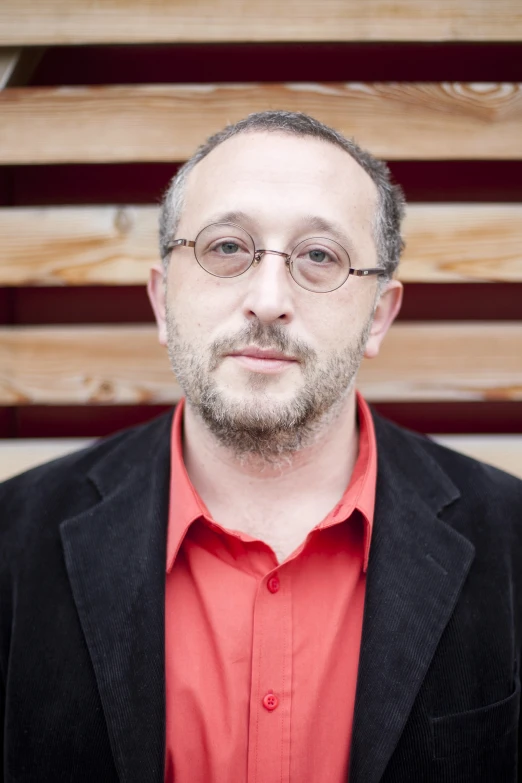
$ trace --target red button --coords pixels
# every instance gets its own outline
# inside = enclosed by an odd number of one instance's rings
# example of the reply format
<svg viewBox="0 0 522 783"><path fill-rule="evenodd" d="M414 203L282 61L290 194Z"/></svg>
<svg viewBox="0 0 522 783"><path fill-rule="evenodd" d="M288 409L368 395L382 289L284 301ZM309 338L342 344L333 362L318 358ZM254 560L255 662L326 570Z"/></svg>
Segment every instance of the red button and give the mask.
<svg viewBox="0 0 522 783"><path fill-rule="evenodd" d="M268 589L271 593L275 593L279 590L280 586L280 582L277 576L273 576L268 579L267 584Z"/></svg>
<svg viewBox="0 0 522 783"><path fill-rule="evenodd" d="M272 691L269 691L263 699L263 705L267 710L271 711L275 710L278 705L278 698L274 695Z"/></svg>

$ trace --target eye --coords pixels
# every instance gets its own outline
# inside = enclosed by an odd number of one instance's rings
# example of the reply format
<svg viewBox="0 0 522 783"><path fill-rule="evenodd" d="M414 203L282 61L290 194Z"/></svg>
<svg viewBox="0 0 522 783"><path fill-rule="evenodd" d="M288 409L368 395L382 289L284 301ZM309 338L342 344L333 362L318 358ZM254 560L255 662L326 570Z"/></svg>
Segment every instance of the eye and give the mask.
<svg viewBox="0 0 522 783"><path fill-rule="evenodd" d="M327 247L325 242L324 246L319 245L302 243L302 244L298 249L297 259L302 263L308 263L317 266L323 266L333 264L339 264L340 260L333 248Z"/></svg>
<svg viewBox="0 0 522 783"><path fill-rule="evenodd" d="M240 252L240 247L238 243L231 240L227 240L222 242L218 243L212 247L212 251L220 253L226 255L231 255Z"/></svg>
<svg viewBox="0 0 522 783"><path fill-rule="evenodd" d="M331 260L329 256L325 251L318 249L312 249L307 252L310 260L316 263L323 263L326 261Z"/></svg>

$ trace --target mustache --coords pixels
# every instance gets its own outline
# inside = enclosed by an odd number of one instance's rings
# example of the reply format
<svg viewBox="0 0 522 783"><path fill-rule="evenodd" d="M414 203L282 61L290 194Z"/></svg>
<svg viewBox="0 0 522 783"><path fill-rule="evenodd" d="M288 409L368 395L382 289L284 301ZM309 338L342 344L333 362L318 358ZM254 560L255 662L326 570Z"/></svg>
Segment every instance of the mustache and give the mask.
<svg viewBox="0 0 522 783"><path fill-rule="evenodd" d="M248 325L234 335L224 337L214 341L210 347L210 353L212 369L216 367L220 359L226 354L254 345L259 348L266 349L273 349L286 354L291 355L304 364L316 358L316 352L312 349L302 340L290 338L283 327L277 324L271 324L265 325L258 321Z"/></svg>

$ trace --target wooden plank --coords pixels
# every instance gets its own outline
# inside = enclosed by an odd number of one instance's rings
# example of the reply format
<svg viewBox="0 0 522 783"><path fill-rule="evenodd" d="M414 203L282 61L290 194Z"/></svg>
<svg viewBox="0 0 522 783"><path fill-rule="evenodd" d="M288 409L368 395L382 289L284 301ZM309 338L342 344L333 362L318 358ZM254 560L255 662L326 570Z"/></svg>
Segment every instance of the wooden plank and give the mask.
<svg viewBox="0 0 522 783"><path fill-rule="evenodd" d="M71 438L61 439L40 439L0 440L0 482L24 471L78 450L92 443L93 439ZM510 435L471 435L465 436L458 435L454 436L435 436L434 440L450 448L492 465L522 478L522 436Z"/></svg>
<svg viewBox="0 0 522 783"><path fill-rule="evenodd" d="M406 247L401 263L399 277L403 282L444 283L467 282L522 282L522 204L412 204L408 206L404 227Z"/></svg>
<svg viewBox="0 0 522 783"><path fill-rule="evenodd" d="M21 405L34 403L55 404L109 403L126 404L168 402L179 399L180 389L170 370L166 353L157 342L155 329L151 326L101 327L20 327L0 329L0 404Z"/></svg>
<svg viewBox="0 0 522 783"><path fill-rule="evenodd" d="M105 403L112 404L170 403L180 398L180 389L171 372L165 349L159 346L154 326L36 327L8 327L0 329L0 405ZM451 323L402 322L393 326L378 359L363 363L359 385L370 401L522 401L522 323Z"/></svg>
<svg viewBox="0 0 522 783"><path fill-rule="evenodd" d="M52 208L10 208L0 209L0 286L53 285L118 285L145 284L150 266L159 261L158 238L158 208L153 206L127 207L108 207Z"/></svg>
<svg viewBox="0 0 522 783"><path fill-rule="evenodd" d="M82 448L90 443L91 439L72 438L70 439L42 439L0 440L0 482L24 471Z"/></svg>
<svg viewBox="0 0 522 783"><path fill-rule="evenodd" d="M146 282L150 266L158 261L157 234L158 209L152 206L126 207L109 206L105 207L55 208L0 208L0 286L57 285L140 285ZM522 204L413 204L409 206L404 228L406 248L400 269L400 278L406 282L522 282Z"/></svg>
<svg viewBox="0 0 522 783"><path fill-rule="evenodd" d="M199 0L198 4L185 0L157 0L145 3L140 0L51 0L41 3L36 0L4 0L0 6L0 44L124 43L254 41L512 41L522 40L522 10L518 0L442 0L428 4L423 0L399 0L393 3L382 0L290 0L283 2L256 0L246 3L235 0Z"/></svg>
<svg viewBox="0 0 522 783"><path fill-rule="evenodd" d="M434 440L443 445L517 476L522 479L522 436L506 435L434 435Z"/></svg>
<svg viewBox="0 0 522 783"><path fill-rule="evenodd" d="M522 159L522 85L518 83L479 84L459 83L331 83L325 84L289 83L285 84L221 84L114 86L8 89L0 93L0 163L6 164L185 160L208 135L252 112L270 109L284 109L309 113L351 137L378 156L388 159Z"/></svg>

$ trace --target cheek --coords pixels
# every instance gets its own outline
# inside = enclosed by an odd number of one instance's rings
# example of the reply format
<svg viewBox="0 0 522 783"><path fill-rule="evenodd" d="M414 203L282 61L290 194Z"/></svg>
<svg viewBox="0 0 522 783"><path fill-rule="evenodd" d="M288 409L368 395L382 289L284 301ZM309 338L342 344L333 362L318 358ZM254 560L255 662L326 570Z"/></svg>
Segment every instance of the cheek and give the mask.
<svg viewBox="0 0 522 783"><path fill-rule="evenodd" d="M337 352L346 346L352 345L365 325L370 311L367 313L362 301L347 295L332 297L320 311L305 313L304 321L311 336L318 347L319 351L323 350L331 352ZM330 296L326 294L321 296Z"/></svg>
<svg viewBox="0 0 522 783"><path fill-rule="evenodd" d="M217 333L222 330L223 326L231 320L231 315L234 311L234 304L231 292L227 290L222 281L212 277L202 272L205 276L204 280L198 279L199 274L184 275L178 279L173 274L169 294L169 305L174 316L181 334L190 340L205 343L214 339Z"/></svg>

